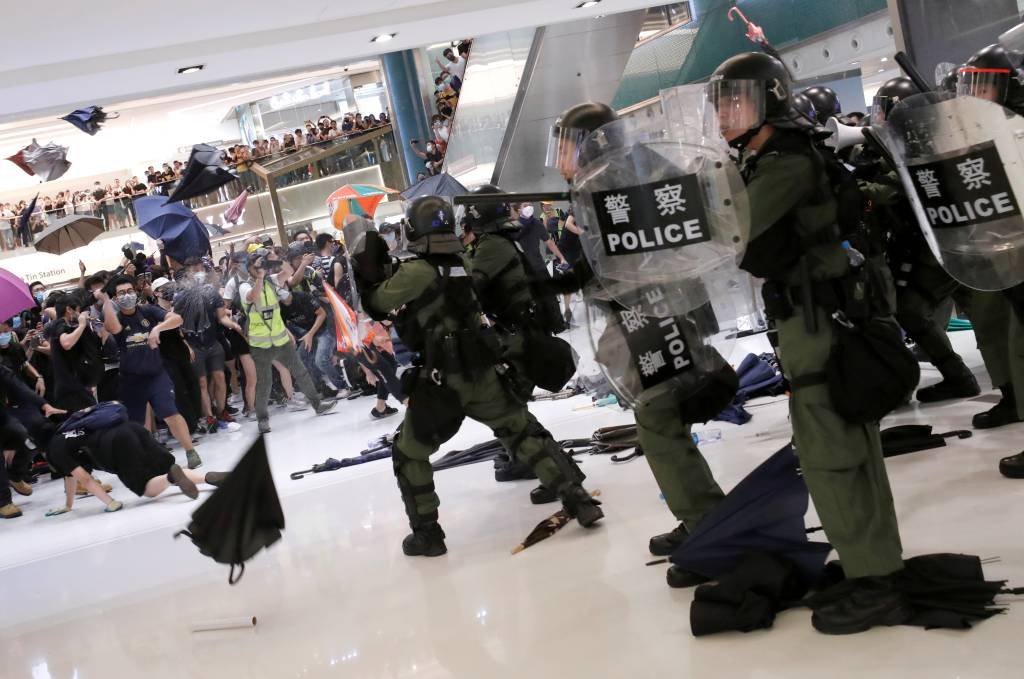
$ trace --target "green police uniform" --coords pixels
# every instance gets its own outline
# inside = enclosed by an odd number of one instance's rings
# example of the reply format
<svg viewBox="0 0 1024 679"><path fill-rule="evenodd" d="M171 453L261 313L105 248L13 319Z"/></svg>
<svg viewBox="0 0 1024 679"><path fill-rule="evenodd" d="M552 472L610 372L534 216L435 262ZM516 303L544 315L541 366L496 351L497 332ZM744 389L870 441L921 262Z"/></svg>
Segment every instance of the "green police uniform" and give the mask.
<svg viewBox="0 0 1024 679"><path fill-rule="evenodd" d="M832 330L829 316L823 308L805 309L799 302L801 294L792 295L796 303L788 315L775 312L766 292L766 303L775 320L781 365L794 390L789 404L795 447L812 500L830 542L837 549L847 577L882 575L902 569L902 550L894 507L881 449L878 424L850 424L835 411L826 384L808 377L823 372L832 346ZM806 134L777 130L757 152L747 154L742 170L747 186L752 221L750 240L741 268L768 279L766 286L788 291L801 284L800 272L806 265L814 282L841 278L849 272L849 261L838 241L836 203L816 152ZM805 316L814 312L817 322L816 332L808 332Z"/></svg>

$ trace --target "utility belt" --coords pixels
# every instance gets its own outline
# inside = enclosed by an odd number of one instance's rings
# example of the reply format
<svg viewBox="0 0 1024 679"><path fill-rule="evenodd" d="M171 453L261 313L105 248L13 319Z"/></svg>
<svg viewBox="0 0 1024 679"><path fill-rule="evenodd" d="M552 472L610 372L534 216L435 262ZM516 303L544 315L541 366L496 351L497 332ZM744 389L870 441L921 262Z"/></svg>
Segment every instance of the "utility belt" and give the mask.
<svg viewBox="0 0 1024 679"><path fill-rule="evenodd" d="M857 321L890 314L881 281L875 278L871 261L839 278L822 281L812 281L807 273L802 276L803 280L800 285L793 285L786 281L766 281L762 292L766 313L772 320L785 321L792 317L797 307L813 306L825 310L829 316L839 310L850 320ZM816 314L804 313L808 332L817 332Z"/></svg>
<svg viewBox="0 0 1024 679"><path fill-rule="evenodd" d="M443 375L459 375L470 379L496 366L501 354L501 346L497 334L490 328L458 330L429 342L425 352L424 371L427 375L433 375L436 371Z"/></svg>

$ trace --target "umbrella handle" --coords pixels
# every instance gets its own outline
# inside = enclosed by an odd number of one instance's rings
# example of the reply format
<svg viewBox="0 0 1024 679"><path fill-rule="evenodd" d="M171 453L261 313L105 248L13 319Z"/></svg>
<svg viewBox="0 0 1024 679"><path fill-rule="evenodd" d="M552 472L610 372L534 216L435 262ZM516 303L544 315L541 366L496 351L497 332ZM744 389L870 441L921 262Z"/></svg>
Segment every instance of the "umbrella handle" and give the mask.
<svg viewBox="0 0 1024 679"><path fill-rule="evenodd" d="M298 480L303 478L307 474L315 471L312 469L306 469L308 470L303 470L291 473L289 477L293 480Z"/></svg>
<svg viewBox="0 0 1024 679"><path fill-rule="evenodd" d="M974 435L971 431L967 430L955 430L940 434L938 434L944 438L951 438L955 437L959 439L965 439L970 438Z"/></svg>

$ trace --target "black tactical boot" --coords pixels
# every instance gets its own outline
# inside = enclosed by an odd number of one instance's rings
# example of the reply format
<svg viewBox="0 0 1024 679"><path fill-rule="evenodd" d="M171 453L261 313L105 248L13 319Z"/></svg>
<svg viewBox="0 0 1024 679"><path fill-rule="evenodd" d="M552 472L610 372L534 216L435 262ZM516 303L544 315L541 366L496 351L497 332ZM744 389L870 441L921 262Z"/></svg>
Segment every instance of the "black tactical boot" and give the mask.
<svg viewBox="0 0 1024 679"><path fill-rule="evenodd" d="M668 585L673 588L687 588L699 585L709 581L709 578L685 569L676 565L671 565L666 574L666 580Z"/></svg>
<svg viewBox="0 0 1024 679"><path fill-rule="evenodd" d="M604 517L603 512L600 507L601 503L590 495L582 486L572 484L561 496L563 505L569 515L575 518L582 527L590 527Z"/></svg>
<svg viewBox="0 0 1024 679"><path fill-rule="evenodd" d="M504 482L527 479L536 479L537 477L531 467L514 458L510 459L505 459L499 458L494 460L495 476L496 482Z"/></svg>
<svg viewBox="0 0 1024 679"><path fill-rule="evenodd" d="M531 491L530 495L531 503L537 505L548 504L557 500L558 498L557 494L553 491L542 485L539 485Z"/></svg>
<svg viewBox="0 0 1024 679"><path fill-rule="evenodd" d="M928 403L951 399L972 397L980 394L980 387L976 379L959 356L953 355L948 359L936 365L942 375L943 379L938 383L918 390L916 396L918 401L922 403Z"/></svg>
<svg viewBox="0 0 1024 679"><path fill-rule="evenodd" d="M445 534L437 522L433 521L422 524L415 528L412 533L403 540L402 547L404 554L408 556L420 556L435 557L445 554L447 550L444 540Z"/></svg>
<svg viewBox="0 0 1024 679"><path fill-rule="evenodd" d="M973 427L977 429L986 429L999 427L1021 421L1017 415L1015 395L1012 385L1008 384L998 387L1003 395L1000 401L990 410L975 415L972 420Z"/></svg>
<svg viewBox="0 0 1024 679"><path fill-rule="evenodd" d="M819 632L836 635L858 633L876 626L889 626L903 624L909 619L913 612L905 597L893 588L891 578L887 577L866 577L857 579L856 586L851 589L848 594L839 599L813 608L812 625Z"/></svg>
<svg viewBox="0 0 1024 679"><path fill-rule="evenodd" d="M1000 459L999 470L1005 477L1018 479L1024 478L1024 452L1006 458Z"/></svg>
<svg viewBox="0 0 1024 679"><path fill-rule="evenodd" d="M684 524L680 523L675 529L668 533L660 534L651 538L649 542L649 550L652 555L659 556L669 556L685 541L688 536L688 532Z"/></svg>

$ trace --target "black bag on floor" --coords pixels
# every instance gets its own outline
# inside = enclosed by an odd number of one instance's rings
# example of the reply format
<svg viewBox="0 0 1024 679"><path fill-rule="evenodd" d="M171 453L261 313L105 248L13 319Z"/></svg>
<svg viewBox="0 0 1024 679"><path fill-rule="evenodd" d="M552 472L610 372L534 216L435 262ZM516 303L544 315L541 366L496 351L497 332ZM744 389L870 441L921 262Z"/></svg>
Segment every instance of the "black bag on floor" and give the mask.
<svg viewBox="0 0 1024 679"><path fill-rule="evenodd" d="M904 403L920 380L920 369L917 361L902 340L899 328L894 322L881 318L873 318L857 323L850 322L840 311L833 315L835 333L832 347L825 371L829 392L836 411L849 422L858 424L876 422Z"/></svg>

